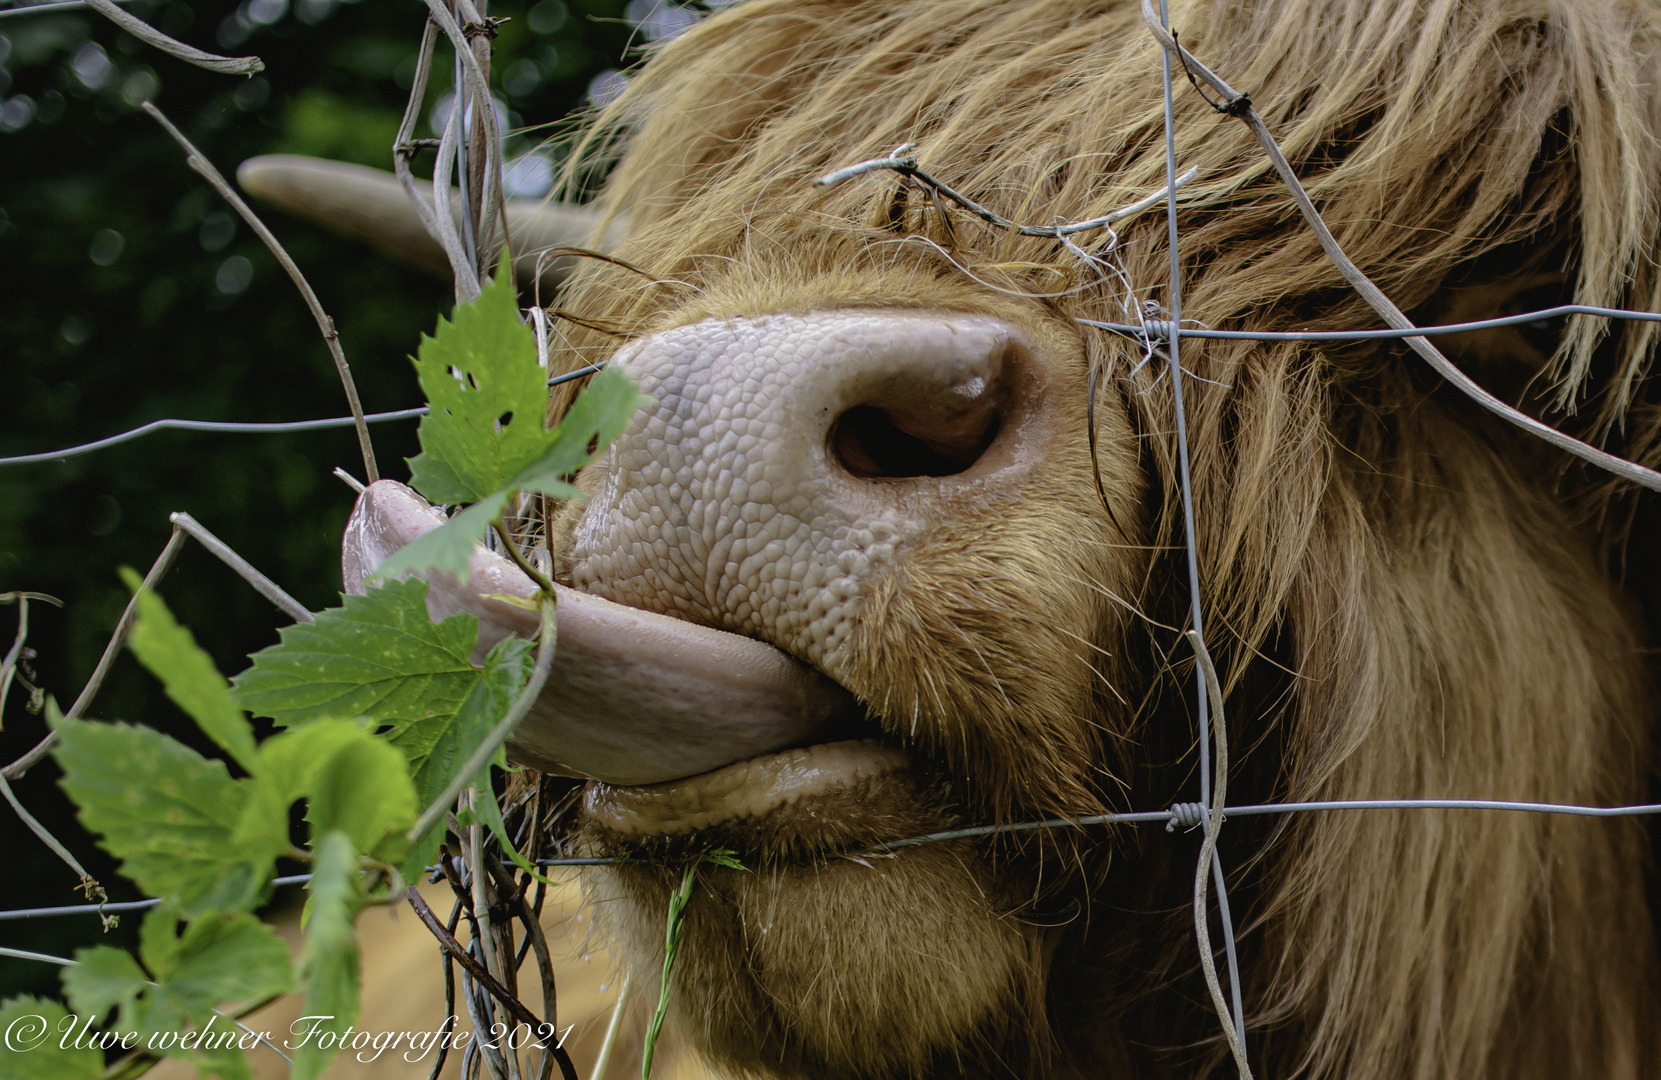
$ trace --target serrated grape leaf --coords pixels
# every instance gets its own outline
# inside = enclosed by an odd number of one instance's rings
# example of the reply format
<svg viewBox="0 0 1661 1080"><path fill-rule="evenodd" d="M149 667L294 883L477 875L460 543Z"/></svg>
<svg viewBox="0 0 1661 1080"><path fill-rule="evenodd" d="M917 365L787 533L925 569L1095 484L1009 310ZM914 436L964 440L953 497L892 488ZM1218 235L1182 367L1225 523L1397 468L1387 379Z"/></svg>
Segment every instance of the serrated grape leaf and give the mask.
<svg viewBox="0 0 1661 1080"><path fill-rule="evenodd" d="M177 908L166 904L149 912L141 930L140 955L149 970L148 975L131 955L104 945L76 952L77 965L64 972L63 984L72 1004L81 1015L100 1015L108 1022L111 1010L120 1010L120 1029L135 1031L142 1037L175 1035L191 1027L196 1035L182 1040L165 1039L160 1047L146 1038L146 1045L171 1055L194 1058L202 1072L226 1078L245 1076L250 1072L240 1050L223 1044L227 1036L237 1036L234 1023L213 1011L219 1003L253 1001L286 992L292 985L288 951L271 927L248 914L207 913L193 920L180 936ZM213 1049L199 1049L204 1041L211 1045Z"/></svg>
<svg viewBox="0 0 1661 1080"><path fill-rule="evenodd" d="M637 392L631 379L618 368L608 367L597 374L577 397L559 424L551 430L548 444L542 455L506 482L509 488L532 491L558 498L567 498L581 493L558 478L573 473L590 462L621 433L636 410L653 402L651 397Z"/></svg>
<svg viewBox="0 0 1661 1080"><path fill-rule="evenodd" d="M279 847L237 842L235 835L251 790L249 782L232 780L222 762L209 760L158 731L125 725L63 720L54 725L61 741L53 754L65 773L60 783L79 808L79 818L89 830L102 835L101 845L122 861L121 871L151 895L176 900L185 916L210 910L245 911L258 900L271 873Z"/></svg>
<svg viewBox="0 0 1661 1080"><path fill-rule="evenodd" d="M529 675L531 642L511 637L499 641L487 655L479 681L457 711L454 722L447 727L424 760L415 769L413 777L418 807L424 809L442 794L474 751L507 713ZM406 881L416 881L424 868L432 863L445 829L441 820L414 844L401 868ZM484 790L489 791L487 767L484 778Z"/></svg>
<svg viewBox="0 0 1661 1080"><path fill-rule="evenodd" d="M285 727L326 719L369 718L413 760L425 755L480 676L469 660L477 639L477 617L462 612L434 625L425 607L426 581L392 581L361 596L345 596L343 607L320 612L314 623L289 625L280 632L281 642L253 655L253 666L232 680L242 706Z"/></svg>
<svg viewBox="0 0 1661 1080"><path fill-rule="evenodd" d="M423 452L411 460L411 485L433 503L472 503L506 486L506 481L541 456L551 438L543 423L548 399L547 372L539 366L534 332L521 322L513 274L498 274L471 305L458 305L449 321L441 318L433 336L422 338L415 367L430 409L417 431Z"/></svg>
<svg viewBox="0 0 1661 1080"><path fill-rule="evenodd" d="M141 957L157 983L146 994L159 1012L173 1011L194 1023L204 1023L214 1007L222 1003L252 1001L285 992L293 986L288 951L272 927L249 914L228 915L211 912L193 919L163 956L156 956L155 940L163 931L170 936L177 933L176 915L160 909L150 917L161 917L163 925L156 934L146 934L141 946Z"/></svg>
<svg viewBox="0 0 1661 1080"><path fill-rule="evenodd" d="M404 853L403 833L414 823L418 809L405 755L384 740L363 732L358 739L345 742L318 768L310 780L307 818L314 838L343 832L357 851L379 855L386 839L394 837L397 856Z"/></svg>
<svg viewBox="0 0 1661 1080"><path fill-rule="evenodd" d="M127 643L141 663L162 682L167 696L196 721L203 733L247 770L255 755L255 742L250 724L231 696L230 687L206 652L199 647L188 629L178 624L160 596L142 586L142 578L125 566L120 574L136 595L136 617Z"/></svg>
<svg viewBox="0 0 1661 1080"><path fill-rule="evenodd" d="M465 579L474 550L506 507L513 492L504 490L486 496L471 506L453 515L438 527L422 534L392 554L377 567L372 576L375 581L391 580L412 572L431 569Z"/></svg>
<svg viewBox="0 0 1661 1080"><path fill-rule="evenodd" d="M179 913L176 904L164 903L150 909L140 924L138 954L142 959L145 967L152 973L164 978L176 968L182 951L182 941L178 934Z"/></svg>
<svg viewBox="0 0 1661 1080"><path fill-rule="evenodd" d="M286 845L288 838L288 810L292 803L310 790L313 776L343 745L367 737L366 721L321 720L282 732L266 740L260 745L252 776L249 798L235 832L236 843Z"/></svg>
<svg viewBox="0 0 1661 1080"><path fill-rule="evenodd" d="M82 1017L97 1016L107 1025L115 1012L119 1011L123 1029L137 1029L133 1016L135 1000L148 988L148 978L133 956L109 945L78 949L74 957L77 964L64 970L61 979L66 996L75 1013Z"/></svg>
<svg viewBox="0 0 1661 1080"><path fill-rule="evenodd" d="M9 999L0 1004L0 1035L4 1040L7 1062L6 1075L14 1080L96 1080L104 1071L103 1053L93 1047L64 1045L64 1035L70 1022L70 1015L58 1001L23 996Z"/></svg>
<svg viewBox="0 0 1661 1080"><path fill-rule="evenodd" d="M357 855L351 839L341 831L326 832L314 846L313 877L307 887L310 893L304 943L298 965L304 989L303 1018L326 1017L295 1050L291 1080L312 1080L322 1072L335 1051L320 1049L318 1035L324 1032L339 1034L356 1022L359 1009L360 953L353 923L357 908Z"/></svg>

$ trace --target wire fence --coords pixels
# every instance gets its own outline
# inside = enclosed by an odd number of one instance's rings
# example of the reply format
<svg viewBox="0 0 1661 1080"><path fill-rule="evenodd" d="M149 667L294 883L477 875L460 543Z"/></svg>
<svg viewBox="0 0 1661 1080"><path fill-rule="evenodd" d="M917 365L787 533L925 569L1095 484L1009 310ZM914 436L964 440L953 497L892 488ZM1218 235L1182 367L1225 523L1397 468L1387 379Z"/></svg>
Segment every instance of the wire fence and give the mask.
<svg viewBox="0 0 1661 1080"><path fill-rule="evenodd" d="M821 178L819 184L841 183L876 170L896 171L993 225L1061 242L1087 263L1111 271L1099 255L1087 255L1067 239L1076 233L1101 228L1165 202L1171 268L1167 310L1132 322L1078 321L1100 330L1135 338L1151 353L1162 347L1172 382L1192 642L1197 660L1195 675L1199 799L1163 809L974 826L891 840L837 856L858 859L889 856L922 845L1035 831L1118 825L1164 825L1166 831L1201 829L1204 834L1193 894L1196 940L1221 1028L1242 1079L1252 1076L1245 1049L1246 1028L1234 926L1216 839L1226 818L1322 813L1445 810L1622 818L1661 815L1661 803L1608 806L1455 798L1347 800L1227 805L1227 742L1218 683L1206 648L1183 395L1182 341L1233 340L1264 342L1348 342L1403 340L1482 407L1634 483L1661 491L1661 474L1575 441L1488 397L1429 344L1428 338L1578 317L1661 322L1661 313L1568 303L1496 318L1428 326L1413 326L1341 252L1244 93L1239 93L1183 49L1169 30L1165 1L1142 0L1143 17L1162 50L1167 188L1117 213L1067 226L1026 226L1004 219L924 172L902 146L886 157L861 162ZM1177 175L1173 95L1176 66L1197 86L1202 81L1220 96L1212 106L1250 126L1337 268L1389 326L1351 331L1236 331L1184 325L1179 256L1178 189L1195 174ZM405 420L425 415L425 407L373 414L278 423L250 423L165 419L95 441L57 450L0 458L0 467L39 464L96 452L163 430L241 434L281 434ZM310 614L186 515L174 515L174 533L144 582L151 589L166 573L186 536L195 537L292 617L305 621ZM161 902L153 899L2 910L0 922L147 910ZM67 716L80 716L90 702L132 625L132 605L122 616L99 664ZM476 291L482 246L470 227L458 236L453 229L441 238L454 257L476 269L471 284L457 292ZM1228 994L1224 996L1210 945L1208 884L1217 891L1217 914L1227 966ZM600 856L534 859L542 867L610 866L633 861ZM0 782L19 776L51 749L52 737L0 771ZM445 140L466 178L466 141L450 130ZM78 6L72 3L0 6L0 15ZM550 387L586 377L604 365L594 365L548 379ZM2 948L0 954L62 964L69 960ZM274 878L274 885L304 884L310 874ZM441 5L429 0L435 14L423 47L429 50ZM457 88L474 73L461 70L463 49L458 49ZM27 599L22 600L19 642L27 628ZM539 338L546 351L546 325L538 318Z"/></svg>

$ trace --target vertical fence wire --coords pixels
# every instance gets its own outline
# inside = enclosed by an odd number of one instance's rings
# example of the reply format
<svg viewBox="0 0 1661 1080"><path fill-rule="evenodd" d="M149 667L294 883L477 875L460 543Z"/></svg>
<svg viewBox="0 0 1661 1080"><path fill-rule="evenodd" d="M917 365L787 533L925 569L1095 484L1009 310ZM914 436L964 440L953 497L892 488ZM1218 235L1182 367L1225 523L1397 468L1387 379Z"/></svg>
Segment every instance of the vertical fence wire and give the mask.
<svg viewBox="0 0 1661 1080"><path fill-rule="evenodd" d="M1175 419L1191 623L1199 648L1203 651L1205 640L1186 420L1183 393L1183 372L1180 361L1180 334L1173 333L1166 344ZM1166 174L1166 200L1169 259L1169 316L1172 327L1181 327L1181 289L1172 59L1169 51L1161 48ZM1249 1078L1246 1061L1244 1009L1236 942L1220 855L1213 844L1208 844L1226 955L1234 1026L1241 1070ZM1196 657L1195 672L1201 816L1206 834L1211 834L1222 825L1211 816L1210 710L1205 668ZM1160 20L1169 28L1167 0L1160 0ZM1208 917L1201 911L1196 918Z"/></svg>

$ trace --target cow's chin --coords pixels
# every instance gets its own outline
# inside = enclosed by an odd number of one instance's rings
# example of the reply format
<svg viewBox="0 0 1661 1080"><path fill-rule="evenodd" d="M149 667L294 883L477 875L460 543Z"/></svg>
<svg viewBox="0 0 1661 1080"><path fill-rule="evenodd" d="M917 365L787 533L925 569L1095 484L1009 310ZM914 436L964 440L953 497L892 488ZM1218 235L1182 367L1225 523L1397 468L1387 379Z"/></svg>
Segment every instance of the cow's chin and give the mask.
<svg viewBox="0 0 1661 1080"><path fill-rule="evenodd" d="M641 860L600 869L588 880L597 922L616 937L637 984L655 986L662 968L668 903L685 861L713 848L731 848L747 868L701 864L675 962L672 1022L702 1050L729 1067L768 1075L840 1078L918 1075L979 1045L994 1057L1030 1037L1030 1018L1042 1015L1042 960L1037 938L1007 914L1013 890L965 843L937 843L876 855L862 848L953 824L941 785L919 772L905 753L874 739L822 745L739 762L713 772L665 784L628 788L591 782L585 797L583 828L591 849Z"/></svg>

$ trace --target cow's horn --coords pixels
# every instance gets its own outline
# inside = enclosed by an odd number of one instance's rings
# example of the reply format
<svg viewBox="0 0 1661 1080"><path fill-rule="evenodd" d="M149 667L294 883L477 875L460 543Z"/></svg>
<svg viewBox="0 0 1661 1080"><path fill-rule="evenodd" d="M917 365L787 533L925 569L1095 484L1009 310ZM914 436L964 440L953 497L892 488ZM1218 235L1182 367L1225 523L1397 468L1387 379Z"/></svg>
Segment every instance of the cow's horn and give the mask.
<svg viewBox="0 0 1661 1080"><path fill-rule="evenodd" d="M411 265L447 279L451 272L440 245L427 234L398 179L389 172L364 166L297 155L278 155L254 157L238 167L238 181L245 191L292 214L320 224L347 238L364 241ZM600 217L588 208L528 199L507 200L507 214L518 276L525 283L535 273L539 254L553 247L586 246L596 243ZM575 264L572 258L544 259L544 288L558 283ZM460 218L460 194L452 191L451 208ZM431 183L416 182L425 197L431 198Z"/></svg>

